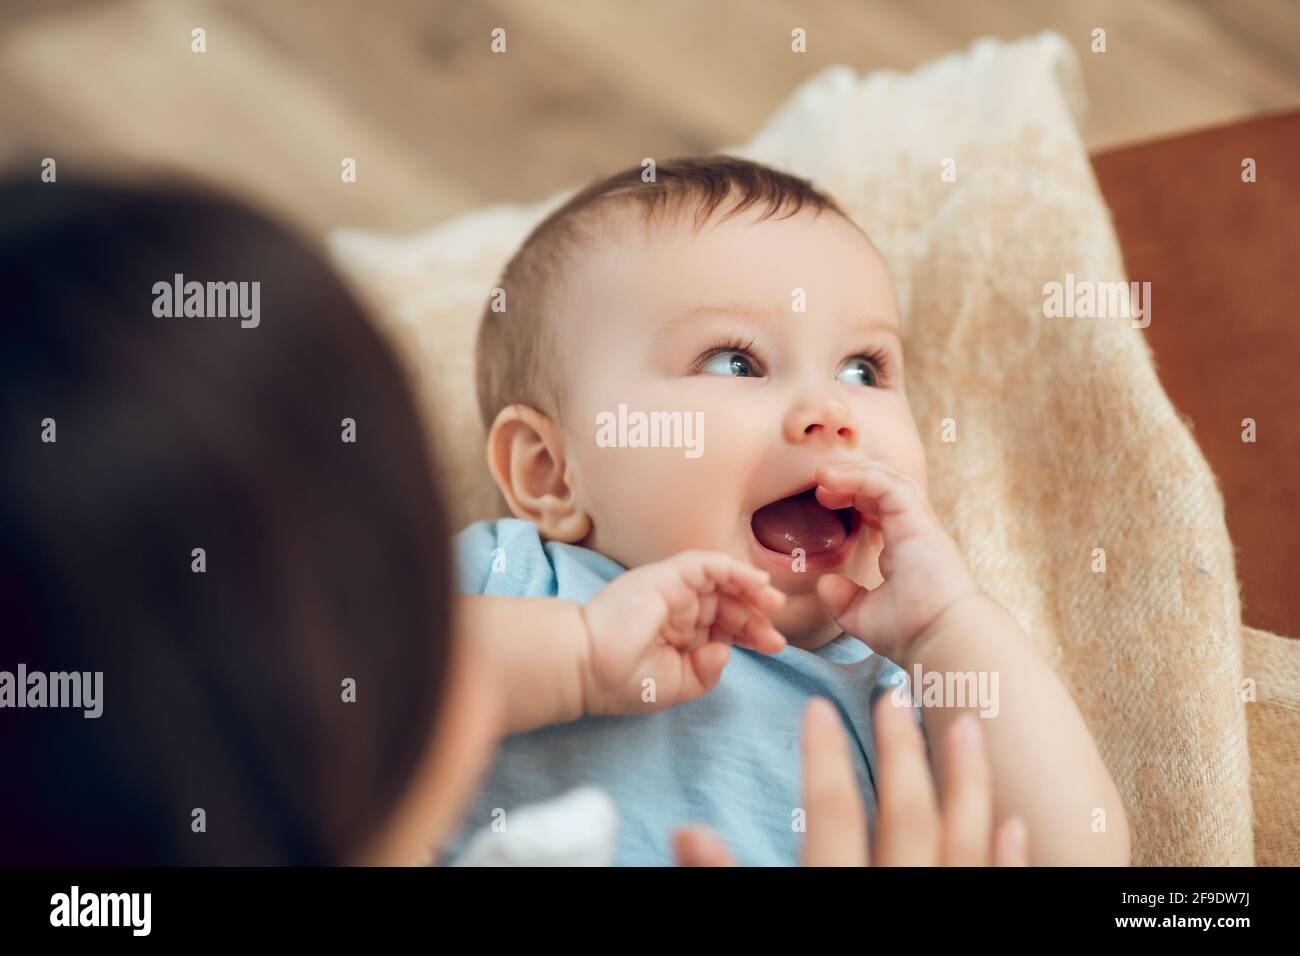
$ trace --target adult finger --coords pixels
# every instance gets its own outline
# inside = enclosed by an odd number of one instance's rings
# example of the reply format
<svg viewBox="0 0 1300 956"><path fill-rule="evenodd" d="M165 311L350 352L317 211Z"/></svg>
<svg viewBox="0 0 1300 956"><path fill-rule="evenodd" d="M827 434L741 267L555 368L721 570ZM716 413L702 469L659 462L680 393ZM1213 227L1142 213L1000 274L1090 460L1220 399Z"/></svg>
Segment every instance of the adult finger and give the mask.
<svg viewBox="0 0 1300 956"><path fill-rule="evenodd" d="M983 742L983 731L976 716L967 712L956 720L947 728L942 764L943 769L942 794L943 838L942 863L948 866L988 866L992 850L993 810L992 777Z"/></svg>
<svg viewBox="0 0 1300 956"><path fill-rule="evenodd" d="M1026 825L1020 817L1013 817L1005 822L998 830L994 843L994 865L1001 867L1029 866L1027 843L1028 837Z"/></svg>
<svg viewBox="0 0 1300 956"><path fill-rule="evenodd" d="M935 794L922 736L910 701L904 693L895 704L893 694L882 694L874 709L878 773L877 781L879 811L872 863L885 866L933 866L939 861L940 833Z"/></svg>
<svg viewBox="0 0 1300 956"><path fill-rule="evenodd" d="M674 856L679 867L730 867L737 866L735 859L724 843L717 835L702 827L684 827L677 830L673 835Z"/></svg>
<svg viewBox="0 0 1300 956"><path fill-rule="evenodd" d="M803 798L806 826L802 863L807 866L865 866L867 859L867 833L866 812L850 756L848 744L838 712L828 701L818 698L811 701L805 711L803 722Z"/></svg>

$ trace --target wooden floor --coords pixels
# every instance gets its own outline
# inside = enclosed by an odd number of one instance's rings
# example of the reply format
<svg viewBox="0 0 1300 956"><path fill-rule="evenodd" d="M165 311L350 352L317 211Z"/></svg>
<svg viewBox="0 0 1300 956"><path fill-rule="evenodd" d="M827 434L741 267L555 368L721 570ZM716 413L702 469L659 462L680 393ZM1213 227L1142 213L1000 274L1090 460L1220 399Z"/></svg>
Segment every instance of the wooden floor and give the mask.
<svg viewBox="0 0 1300 956"><path fill-rule="evenodd" d="M342 225L413 229L486 202L534 200L643 158L712 151L747 140L799 82L829 65L906 69L990 35L1012 38L1050 28L1062 32L1081 54L1090 102L1086 141L1096 149L1300 105L1300 5L1290 0L1107 0L1103 2L1016 0L909 0L895 3L774 0L465 0L211 0L6 0L0 8L0 161L55 156L62 169L120 159L173 164L276 207L313 230ZM358 159L359 183L344 187L338 174L343 156ZM492 28L506 28L507 54L489 52ZM790 53L792 28L807 30L807 54ZM190 53L192 28L206 29L208 53ZM1107 53L1088 49L1094 27L1107 29Z"/></svg>

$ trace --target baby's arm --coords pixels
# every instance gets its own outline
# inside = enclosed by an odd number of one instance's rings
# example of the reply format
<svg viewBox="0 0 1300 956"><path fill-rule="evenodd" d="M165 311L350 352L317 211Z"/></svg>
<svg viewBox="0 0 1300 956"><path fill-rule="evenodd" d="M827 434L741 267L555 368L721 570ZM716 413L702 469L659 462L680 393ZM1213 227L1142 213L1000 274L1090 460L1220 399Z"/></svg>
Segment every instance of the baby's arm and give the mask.
<svg viewBox="0 0 1300 956"><path fill-rule="evenodd" d="M462 647L473 650L481 662L480 672L491 686L482 690L495 696L500 714L498 732L502 736L550 724L572 721L583 715L580 678L585 642L579 604L559 598L525 598L475 595L460 595L456 601L457 628Z"/></svg>
<svg viewBox="0 0 1300 956"><path fill-rule="evenodd" d="M1118 793L1082 717L1068 692L1036 651L1014 617L996 601L976 591L951 606L914 641L902 664L911 675L919 664L922 673L982 672L998 674L997 714L981 720L993 776L995 811L999 818L1017 815L1026 821L1032 865L1128 865L1130 848L1126 815ZM930 740L939 740L956 718L967 711L979 716L980 706L923 708L922 717ZM1105 828L1093 831L1100 820Z"/></svg>
<svg viewBox="0 0 1300 956"><path fill-rule="evenodd" d="M1074 702L1056 676L1036 652L1012 614L977 588L953 540L945 533L919 485L911 477L877 462L860 462L821 470L817 498L828 508L854 507L882 532L884 545L879 564L884 583L870 593L842 575L827 575L818 581L820 594L830 614L842 628L901 666L915 684L917 666L947 681L947 675L985 672L998 677L997 715L981 720L994 782L994 810L997 820L1020 815L1027 825L1032 865L1126 865L1129 861L1129 838L1126 815L1117 791ZM979 717L980 705L957 707L945 700L946 707L923 707L922 716L930 741L940 740L957 717L968 711ZM1104 820L1104 830L1093 832L1096 820Z"/></svg>
<svg viewBox="0 0 1300 956"><path fill-rule="evenodd" d="M511 734L594 714L649 713L694 699L715 686L729 657L729 645L734 643L762 653L776 653L785 647L785 641L765 616L783 606L785 596L768 584L768 575L733 557L715 552L687 552L618 576L584 606L559 598L522 598L466 595L457 598L457 625L463 644L479 653L501 704L501 734Z"/></svg>

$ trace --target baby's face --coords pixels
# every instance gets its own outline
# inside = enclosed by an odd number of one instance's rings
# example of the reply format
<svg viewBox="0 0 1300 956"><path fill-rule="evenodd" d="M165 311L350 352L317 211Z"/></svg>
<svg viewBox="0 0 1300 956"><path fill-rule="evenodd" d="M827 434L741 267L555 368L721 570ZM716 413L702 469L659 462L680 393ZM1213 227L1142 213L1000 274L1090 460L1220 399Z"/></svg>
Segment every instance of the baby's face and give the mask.
<svg viewBox="0 0 1300 956"><path fill-rule="evenodd" d="M805 210L788 219L759 221L749 210L695 233L688 224L662 226L646 239L638 228L623 228L593 251L582 252L569 276L559 315L566 391L561 424L568 475L578 504L591 518L593 530L583 544L631 568L690 549L720 549L764 568L791 599L773 623L799 646L816 647L838 634L815 595L816 578L832 570L871 588L878 584L879 533L854 513L826 511L811 496L818 466L867 458L883 461L926 483L925 456L903 385L903 359L895 297L884 263L868 239L838 214ZM618 447L636 442L637 413L674 412L702 425L702 436L685 430L678 437L696 447Z"/></svg>

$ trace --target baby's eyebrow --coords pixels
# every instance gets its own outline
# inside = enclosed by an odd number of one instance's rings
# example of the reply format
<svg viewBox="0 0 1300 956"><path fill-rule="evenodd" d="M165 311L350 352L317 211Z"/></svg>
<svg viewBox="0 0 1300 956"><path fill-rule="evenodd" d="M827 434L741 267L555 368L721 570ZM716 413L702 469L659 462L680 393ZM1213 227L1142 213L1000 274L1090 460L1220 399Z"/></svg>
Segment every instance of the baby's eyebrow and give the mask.
<svg viewBox="0 0 1300 956"><path fill-rule="evenodd" d="M698 306L686 310L669 319L659 331L655 337L667 335L678 327L707 315L722 315L768 322L775 321L791 315L790 308L787 304L764 306L742 302L725 302ZM850 320L850 329L855 332L883 332L901 341L901 336L896 326L885 319L869 315L864 315Z"/></svg>
<svg viewBox="0 0 1300 956"><path fill-rule="evenodd" d="M755 319L761 321L771 321L788 312L788 306L781 305L765 306L741 302L725 302L697 306L679 313L666 322L659 334L667 334L681 325L688 323L705 315L726 315L738 318Z"/></svg>

